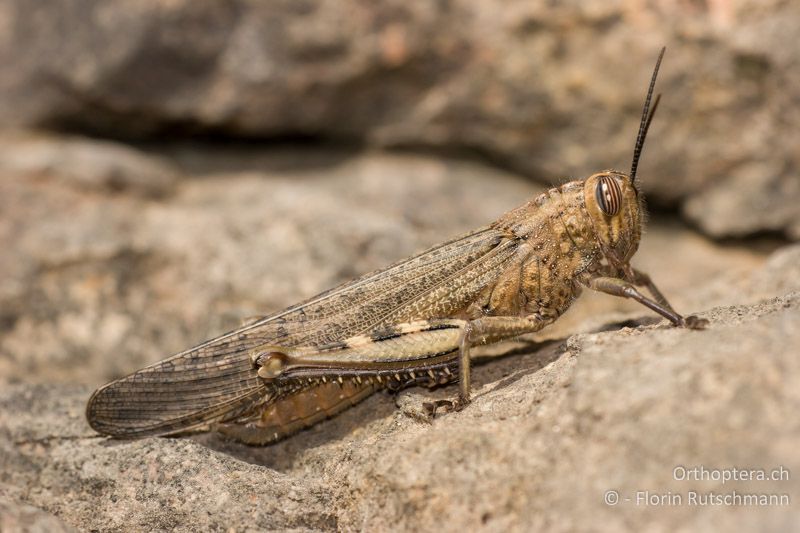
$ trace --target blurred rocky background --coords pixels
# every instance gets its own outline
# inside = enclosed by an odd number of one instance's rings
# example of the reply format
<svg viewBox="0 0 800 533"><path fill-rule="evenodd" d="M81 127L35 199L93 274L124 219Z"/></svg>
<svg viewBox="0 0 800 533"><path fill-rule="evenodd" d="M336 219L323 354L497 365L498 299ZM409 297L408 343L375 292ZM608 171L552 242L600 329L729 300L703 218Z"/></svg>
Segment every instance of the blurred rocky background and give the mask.
<svg viewBox="0 0 800 533"><path fill-rule="evenodd" d="M787 469L800 476L798 332L800 321L800 165L800 3L789 1L383 1L41 0L0 2L0 485L0 530L332 529L555 530L703 530L714 527L777 531L798 527L798 480L734 485L681 483L671 477L675 465ZM635 264L650 273L679 310L709 317L712 326L705 332L673 331L638 305L587 293L563 319L528 342L487 351L476 373L476 400L469 409L422 424L416 413L425 397L453 395L453 388L376 396L350 412L276 446L255 450L210 436L125 443L93 438L81 412L91 390L104 383L238 325L244 317L273 311L490 221L548 186L607 168L628 169L647 84L660 46L668 46L657 89L663 96L639 170L652 216ZM690 489L789 494L792 505L778 508L605 505L606 490L681 493Z"/></svg>

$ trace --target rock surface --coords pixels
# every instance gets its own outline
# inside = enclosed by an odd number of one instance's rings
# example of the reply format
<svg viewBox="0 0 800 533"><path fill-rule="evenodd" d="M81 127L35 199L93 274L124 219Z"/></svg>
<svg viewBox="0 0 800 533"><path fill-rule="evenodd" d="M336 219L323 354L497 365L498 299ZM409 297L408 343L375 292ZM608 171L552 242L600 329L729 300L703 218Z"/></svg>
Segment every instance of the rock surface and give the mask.
<svg viewBox="0 0 800 533"><path fill-rule="evenodd" d="M572 336L476 367L474 401L467 409L422 423L418 411L426 396L446 397L451 391L404 391L394 402L386 395L375 396L340 417L268 448L250 448L209 436L117 442L91 437L81 412L90 388L70 385L11 385L0 391L0 443L3 465L0 489L10 497L31 502L81 529L122 530L381 530L596 530L694 531L728 529L742 531L789 530L800 520L794 503L800 495L796 474L800 468L800 429L795 414L800 406L800 363L793 348L800 342L800 293L796 292L751 305L714 308L701 314L712 322L706 331L677 330L663 324ZM680 468L784 469L789 478L775 481L701 481L681 479ZM690 505L691 491L701 494L772 494L789 500L780 507ZM672 506L636 504L644 490L650 495L669 495ZM622 499L614 506L603 502L613 489Z"/></svg>
<svg viewBox="0 0 800 533"><path fill-rule="evenodd" d="M485 363L475 367L475 400L467 409L425 422L420 406L425 399L451 397L455 388L406 390L394 398L381 393L335 419L268 448L249 448L210 435L125 442L94 437L82 416L86 400L96 386L237 325L243 317L284 307L337 283L489 221L541 190L526 180L469 161L369 152L246 149L208 150L179 145L146 151L117 147L125 172L112 164L91 164L91 179L74 179L84 160L66 155L106 150L106 142L38 137L8 141L5 146L35 144L41 157L0 163L0 245L11 253L0 255L0 522L21 528L35 521L52 530L299 530L590 530L595 528L662 531L724 529L786 530L798 523L800 448L800 364L795 354L800 328L800 248L758 240L748 246L714 243L676 222L654 216L634 263L652 275L679 311L699 312L712 322L705 332L672 329L635 304L587 292L563 318L534 338L498 346L476 354ZM789 480L732 483L675 481L672 470L678 467L787 469ZM690 506L687 501L690 490L788 495L793 505L780 507ZM681 494L684 504L669 507L636 505L636 491ZM634 500L608 507L602 500L609 489ZM166 181L145 178L163 171Z"/></svg>
<svg viewBox="0 0 800 533"><path fill-rule="evenodd" d="M670 48L658 85L665 97L648 146L642 177L651 200L661 205L683 206L686 217L711 236L740 236L769 231L800 239L800 208L797 200L800 169L794 125L800 122L800 41L800 3L776 0L652 3L597 0L567 4L524 0L486 2L405 0L379 2L170 0L39 2L34 8L24 0L9 0L0 7L0 58L5 69L0 81L0 124L57 128L143 139L210 134L224 138L301 139L373 146L411 146L477 153L546 183L608 167L627 169L646 84L660 46Z"/></svg>
<svg viewBox="0 0 800 533"><path fill-rule="evenodd" d="M1 496L4 487L0 486L0 531L10 533L19 531L29 533L70 533L78 530L68 526L54 516L35 507L6 499Z"/></svg>

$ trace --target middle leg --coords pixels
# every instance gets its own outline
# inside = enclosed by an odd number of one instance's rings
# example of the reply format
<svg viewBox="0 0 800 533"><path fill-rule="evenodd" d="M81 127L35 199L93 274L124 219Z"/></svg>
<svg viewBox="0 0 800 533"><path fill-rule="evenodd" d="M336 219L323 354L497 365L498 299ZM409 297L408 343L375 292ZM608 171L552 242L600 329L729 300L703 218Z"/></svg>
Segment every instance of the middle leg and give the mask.
<svg viewBox="0 0 800 533"><path fill-rule="evenodd" d="M425 406L431 415L435 415L436 409L442 407L457 411L462 409L471 402L471 368L470 347L475 344L482 345L538 331L552 322L552 319L544 319L535 315L524 317L485 317L468 321L464 325L459 339L458 356L459 394L455 400L440 400L436 402L428 402Z"/></svg>

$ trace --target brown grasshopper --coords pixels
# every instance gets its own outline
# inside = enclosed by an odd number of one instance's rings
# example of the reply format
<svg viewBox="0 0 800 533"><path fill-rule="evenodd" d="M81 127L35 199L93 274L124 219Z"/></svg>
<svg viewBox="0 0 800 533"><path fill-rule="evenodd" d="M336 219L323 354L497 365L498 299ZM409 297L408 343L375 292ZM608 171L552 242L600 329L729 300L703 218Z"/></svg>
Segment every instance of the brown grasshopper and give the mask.
<svg viewBox="0 0 800 533"><path fill-rule="evenodd" d="M278 440L336 414L383 388L398 388L413 384L436 385L458 380L460 386L457 400L438 403L460 410L470 399L470 346L485 344L540 330L557 319L585 287L640 302L678 326L702 327L706 321L677 314L647 275L629 264L639 245L643 223L644 201L635 179L639 158L660 94L650 106L663 48L652 74L634 150L630 174L609 170L551 189L485 227L347 283L147 367L98 389L89 400L86 418L97 432L123 438L173 434L210 428L249 444L264 444ZM636 286L647 287L653 298L642 295Z"/></svg>

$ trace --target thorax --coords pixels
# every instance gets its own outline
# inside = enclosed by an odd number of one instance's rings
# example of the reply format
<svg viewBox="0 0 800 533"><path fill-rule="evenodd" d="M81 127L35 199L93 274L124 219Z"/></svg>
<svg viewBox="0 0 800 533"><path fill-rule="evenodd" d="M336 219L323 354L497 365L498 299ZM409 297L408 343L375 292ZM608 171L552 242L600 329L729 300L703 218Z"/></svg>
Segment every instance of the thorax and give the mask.
<svg viewBox="0 0 800 533"><path fill-rule="evenodd" d="M479 302L484 315L506 316L536 314L551 318L559 317L580 293L579 277L588 271L598 269L603 257L584 202L583 182L575 181L547 191L497 221L494 226L508 232L511 238L520 239L517 254L496 281L484 290ZM473 305L470 314L475 314L477 305Z"/></svg>

